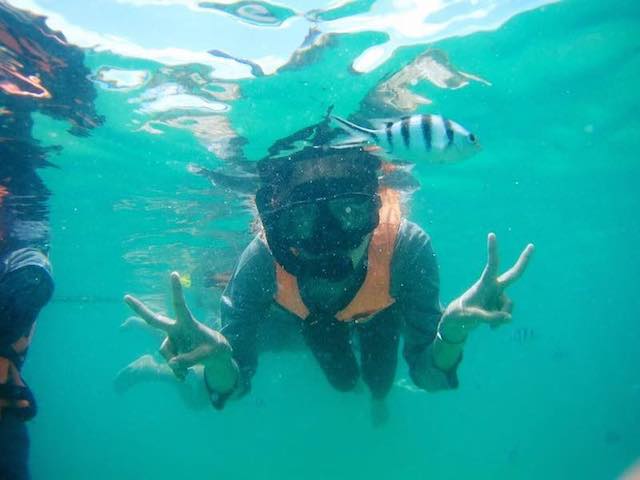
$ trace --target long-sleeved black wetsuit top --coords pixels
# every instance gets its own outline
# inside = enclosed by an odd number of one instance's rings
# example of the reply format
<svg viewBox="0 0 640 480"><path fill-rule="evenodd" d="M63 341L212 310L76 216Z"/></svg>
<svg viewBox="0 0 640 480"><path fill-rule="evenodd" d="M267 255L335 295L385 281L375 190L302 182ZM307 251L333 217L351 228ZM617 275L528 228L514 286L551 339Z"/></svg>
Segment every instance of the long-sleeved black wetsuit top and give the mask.
<svg viewBox="0 0 640 480"><path fill-rule="evenodd" d="M412 379L420 388L427 384L442 389L457 387L457 366L446 372L437 368L433 362L431 347L442 312L439 296L439 276L437 263L429 236L416 224L403 220L400 226L391 263L390 293L396 302L363 324L339 322L328 315L302 320L275 302L276 280L274 259L265 243L256 237L242 254L222 297L221 308L222 332L232 345L234 358L240 368L239 392L246 392L256 371L260 352L290 345L303 339L313 352L332 385L341 390L350 389L360 373L375 397L384 397L391 387L395 376L399 338L403 337L404 343L403 354L409 366ZM361 285L364 275L353 274L336 290L344 292L344 298L335 301L343 306L354 297ZM298 279L302 299L313 313L314 301L326 302L331 300L314 298L314 283ZM349 341L356 332L360 346L360 361L358 365Z"/></svg>

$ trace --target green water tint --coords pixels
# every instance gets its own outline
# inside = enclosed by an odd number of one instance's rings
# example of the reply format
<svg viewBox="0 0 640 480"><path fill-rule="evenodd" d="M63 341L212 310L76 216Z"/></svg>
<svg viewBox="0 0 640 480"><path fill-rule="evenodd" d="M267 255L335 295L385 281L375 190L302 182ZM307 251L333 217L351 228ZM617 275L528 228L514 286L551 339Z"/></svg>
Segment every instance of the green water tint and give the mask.
<svg viewBox="0 0 640 480"><path fill-rule="evenodd" d="M62 168L41 171L51 191L52 256L57 280L56 299L43 313L25 370L40 402L40 414L31 425L35 479L224 478L430 478L519 479L614 478L640 454L640 390L637 316L640 304L636 290L640 265L634 253L640 235L637 152L640 145L637 89L640 73L637 35L640 11L633 1L612 5L594 2L564 2L518 16L497 31L450 39L431 46L445 51L456 67L492 82L491 87L476 82L458 90L440 90L421 82L415 91L434 101L419 112L447 114L478 134L484 151L464 164L417 169L423 187L412 197L410 216L432 235L441 268L443 303L451 300L475 280L485 262L485 234L496 230L504 266L508 266L529 240L538 248L529 270L511 293L516 305L514 324L495 331L479 329L468 342L457 391L429 395L409 389L403 362L390 401L391 419L383 429L371 429L366 393L343 395L331 390L308 352L263 354L251 395L218 413L209 408L191 412L172 385L154 381L116 396L111 383L118 370L141 354L154 352L159 342L146 332L119 331L118 326L130 314L124 304L64 299L118 299L125 291L148 296L168 309L168 272L175 269L193 274L187 298L199 319L213 320L219 291L199 287L199 270L230 267L250 237L250 217L237 198L225 198L186 170L187 162L223 167L187 130L165 129L162 136L133 131L136 105L126 102L142 92L101 91L95 106L107 122L87 140L67 136L64 124L37 116L37 135L46 144L63 143L64 152L51 160ZM244 151L249 160L260 158L272 142L320 119L330 104L342 116L358 110L362 98L383 78L423 52L425 47L402 48L387 65L366 75L355 75L348 66L363 49L381 40L377 33L340 37L313 58L313 63L270 77L240 82L242 97L229 103L231 124L249 140ZM160 66L94 53L86 59L92 71L101 66L154 70Z"/></svg>

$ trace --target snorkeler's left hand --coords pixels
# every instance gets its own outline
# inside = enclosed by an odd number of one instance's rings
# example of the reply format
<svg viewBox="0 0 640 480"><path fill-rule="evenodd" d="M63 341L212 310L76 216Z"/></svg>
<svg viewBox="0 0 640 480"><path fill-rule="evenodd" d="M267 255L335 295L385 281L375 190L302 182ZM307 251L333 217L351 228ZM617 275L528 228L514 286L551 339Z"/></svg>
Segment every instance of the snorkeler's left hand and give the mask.
<svg viewBox="0 0 640 480"><path fill-rule="evenodd" d="M469 332L481 323L488 323L493 329L511 321L511 315L513 303L505 293L506 288L519 279L524 272L534 250L533 244L527 245L514 265L500 276L498 271L499 265L496 235L490 232L487 239L487 263L478 281L456 300L452 301L446 309L438 327L438 332L446 343L461 343L465 341Z"/></svg>
<svg viewBox="0 0 640 480"><path fill-rule="evenodd" d="M154 312L138 299L130 295L126 295L124 300L135 312L151 326L164 331L167 335L160 348L160 352L165 358L178 379L184 379L189 368L199 363L205 364L210 361L230 358L231 348L226 338L220 333L196 320L186 304L184 297L180 280L180 275L176 272L172 272L171 277L173 304L176 320Z"/></svg>

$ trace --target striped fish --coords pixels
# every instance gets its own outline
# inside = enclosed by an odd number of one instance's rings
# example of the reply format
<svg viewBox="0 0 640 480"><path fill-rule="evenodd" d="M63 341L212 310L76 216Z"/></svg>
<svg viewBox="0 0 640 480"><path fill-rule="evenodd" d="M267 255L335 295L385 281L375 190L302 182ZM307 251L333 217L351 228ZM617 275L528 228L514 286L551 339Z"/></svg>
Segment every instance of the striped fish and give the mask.
<svg viewBox="0 0 640 480"><path fill-rule="evenodd" d="M477 137L459 124L440 115L424 114L403 117L396 121L387 121L382 123L379 128L371 129L363 127L337 116L331 116L343 129L350 133L360 137L364 134L384 149L392 156L398 159L415 162L422 162L426 161L434 163L454 162L465 159L479 151L480 147Z"/></svg>

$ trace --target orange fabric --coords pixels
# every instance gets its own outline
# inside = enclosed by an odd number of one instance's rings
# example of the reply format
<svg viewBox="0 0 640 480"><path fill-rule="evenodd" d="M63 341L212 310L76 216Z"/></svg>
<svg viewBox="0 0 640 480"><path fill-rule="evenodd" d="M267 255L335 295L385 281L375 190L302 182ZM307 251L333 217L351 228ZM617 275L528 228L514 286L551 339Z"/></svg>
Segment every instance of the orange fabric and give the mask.
<svg viewBox="0 0 640 480"><path fill-rule="evenodd" d="M15 70L0 65L0 71L6 74L9 79L13 76L19 81L29 85L37 91L35 92L24 90L16 83L10 80L0 80L0 88L6 93L19 96L29 96L42 99L47 99L51 98L50 92L42 85L39 77L35 75L26 76Z"/></svg>
<svg viewBox="0 0 640 480"><path fill-rule="evenodd" d="M0 42L4 45L11 51L18 54L22 53L21 47L18 42L12 34L8 31L6 29L3 25L0 25Z"/></svg>
<svg viewBox="0 0 640 480"><path fill-rule="evenodd" d="M9 191L4 185L0 184L0 208L2 207L4 202L4 198L9 196ZM2 137L0 137L0 143L2 143ZM9 179L3 179L5 181Z"/></svg>
<svg viewBox="0 0 640 480"><path fill-rule="evenodd" d="M383 189L379 192L382 202L380 210L380 222L377 228L373 232L368 251L368 265L367 274L362 285L347 307L336 314L335 318L341 321L347 321L366 322L371 315L388 307L396 301L390 294L391 261L399 227L401 220L400 197L398 192L391 189ZM307 319L309 312L301 297L296 278L284 270L282 266L276 263L276 275L277 289L275 297L276 302L302 319Z"/></svg>
<svg viewBox="0 0 640 480"><path fill-rule="evenodd" d="M8 384L20 387L27 387L21 377L20 371L13 361L6 357L0 356L0 385L4 385ZM6 398L0 397L0 419L2 416L2 410L5 408L10 408L27 409L31 407L30 401L23 398ZM21 356L25 354L30 344L35 327L35 323L29 334L22 337L12 344L11 347L17 355Z"/></svg>
<svg viewBox="0 0 640 480"><path fill-rule="evenodd" d="M309 311L302 299L299 290L296 277L286 272L282 266L276 262L276 274L277 290L275 300L282 306L302 319L306 319L309 314Z"/></svg>
<svg viewBox="0 0 640 480"><path fill-rule="evenodd" d="M19 355L24 354L28 348L32 340L33 334L35 330L35 322L33 324L28 335L21 337L15 342L12 345L13 350Z"/></svg>
<svg viewBox="0 0 640 480"><path fill-rule="evenodd" d="M4 357L0 357L0 384L5 384L8 382L9 374L10 369L12 364L10 363L8 359Z"/></svg>

